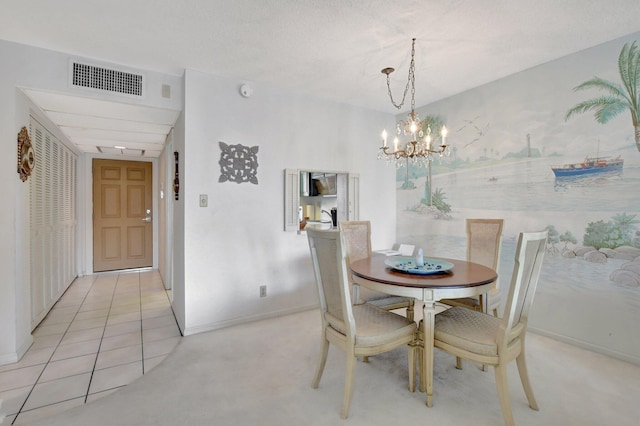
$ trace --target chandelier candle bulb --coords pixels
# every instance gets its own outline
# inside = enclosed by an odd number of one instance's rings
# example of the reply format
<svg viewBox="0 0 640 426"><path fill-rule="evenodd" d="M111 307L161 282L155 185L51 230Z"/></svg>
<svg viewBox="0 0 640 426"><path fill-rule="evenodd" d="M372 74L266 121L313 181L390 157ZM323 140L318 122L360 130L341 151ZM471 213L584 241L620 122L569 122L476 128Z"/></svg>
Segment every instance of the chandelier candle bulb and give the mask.
<svg viewBox="0 0 640 426"><path fill-rule="evenodd" d="M383 129L382 133L383 145L385 147L387 147L387 134L386 129Z"/></svg>

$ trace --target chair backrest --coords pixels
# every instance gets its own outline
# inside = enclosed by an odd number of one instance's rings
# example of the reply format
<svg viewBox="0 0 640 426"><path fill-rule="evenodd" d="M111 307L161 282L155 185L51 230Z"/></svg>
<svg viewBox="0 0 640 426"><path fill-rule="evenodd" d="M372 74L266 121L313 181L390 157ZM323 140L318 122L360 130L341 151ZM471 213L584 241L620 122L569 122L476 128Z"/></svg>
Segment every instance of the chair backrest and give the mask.
<svg viewBox="0 0 640 426"><path fill-rule="evenodd" d="M513 339L523 334L526 330L529 312L532 305L541 269L545 251L548 230L539 232L527 233L520 233L515 256L515 263L501 327L503 328L504 333L498 343L499 348L504 347Z"/></svg>
<svg viewBox="0 0 640 426"><path fill-rule="evenodd" d="M347 264L346 253L340 231L334 230L321 230L311 228L307 230L307 234L319 297L321 310L324 326L328 324L347 335L348 340L355 339L355 321L353 316L347 271Z"/></svg>
<svg viewBox="0 0 640 426"><path fill-rule="evenodd" d="M340 221L338 224L338 228L341 232L346 252L347 264L349 265L353 262L371 256L371 228L370 221ZM350 279L350 286L353 281L353 279ZM358 301L354 301L356 304Z"/></svg>
<svg viewBox="0 0 640 426"><path fill-rule="evenodd" d="M498 269L501 245L501 239L504 219L466 219L467 249L467 260L476 263L489 267L497 271Z"/></svg>
<svg viewBox="0 0 640 426"><path fill-rule="evenodd" d="M338 227L343 236L343 240L345 244L348 264L371 256L371 228L370 221L339 221Z"/></svg>
<svg viewBox="0 0 640 426"><path fill-rule="evenodd" d="M467 249L467 260L476 263L478 263L491 268L498 273L501 247L501 239L504 219L466 219ZM489 292L492 295L491 304L499 304L499 281L496 279L494 288ZM490 305L485 307L489 309Z"/></svg>

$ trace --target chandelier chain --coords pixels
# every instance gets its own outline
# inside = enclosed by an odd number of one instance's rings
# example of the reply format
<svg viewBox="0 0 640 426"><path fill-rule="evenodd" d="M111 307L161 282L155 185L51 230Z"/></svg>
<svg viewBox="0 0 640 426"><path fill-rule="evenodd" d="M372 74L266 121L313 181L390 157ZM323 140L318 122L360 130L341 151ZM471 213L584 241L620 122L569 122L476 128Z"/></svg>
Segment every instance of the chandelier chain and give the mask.
<svg viewBox="0 0 640 426"><path fill-rule="evenodd" d="M390 86L390 73L388 73L386 78L388 91L389 96L393 106L399 109L404 105L407 93L411 86L411 107L413 111L415 108L415 58L414 60L415 52L415 37L412 41L411 60L408 75L407 83L404 89L402 100L400 103L395 103Z"/></svg>

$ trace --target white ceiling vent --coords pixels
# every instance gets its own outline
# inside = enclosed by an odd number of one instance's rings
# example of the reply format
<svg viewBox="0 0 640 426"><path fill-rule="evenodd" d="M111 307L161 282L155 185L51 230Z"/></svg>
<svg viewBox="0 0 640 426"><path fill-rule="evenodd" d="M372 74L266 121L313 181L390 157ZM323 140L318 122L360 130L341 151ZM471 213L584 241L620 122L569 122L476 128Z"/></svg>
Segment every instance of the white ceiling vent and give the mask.
<svg viewBox="0 0 640 426"><path fill-rule="evenodd" d="M144 94L144 74L136 72L131 72L89 64L76 61L71 61L71 85L74 87L82 87L96 90L122 94L130 97L141 98Z"/></svg>

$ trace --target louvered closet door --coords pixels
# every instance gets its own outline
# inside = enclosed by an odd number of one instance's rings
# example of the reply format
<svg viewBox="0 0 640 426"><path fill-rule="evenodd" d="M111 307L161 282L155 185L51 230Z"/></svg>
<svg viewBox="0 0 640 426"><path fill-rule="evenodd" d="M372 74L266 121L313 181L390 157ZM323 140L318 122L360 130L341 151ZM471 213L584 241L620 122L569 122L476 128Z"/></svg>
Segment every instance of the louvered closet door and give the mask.
<svg viewBox="0 0 640 426"><path fill-rule="evenodd" d="M31 322L32 330L44 318L53 305L76 277L76 248L75 244L76 230L76 188L77 156L56 138L32 116L30 126L30 135L35 152L35 167L29 180L30 200L30 258L32 313Z"/></svg>

